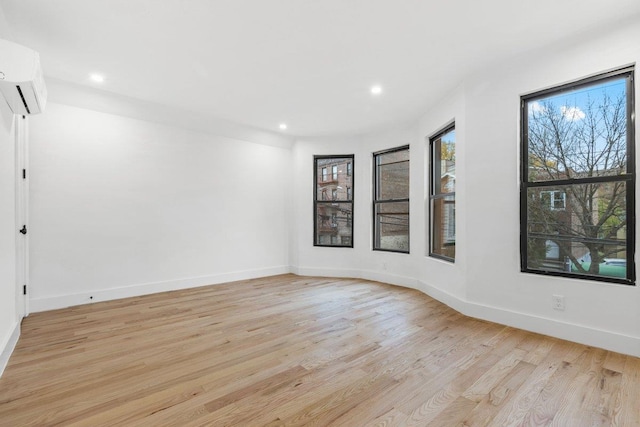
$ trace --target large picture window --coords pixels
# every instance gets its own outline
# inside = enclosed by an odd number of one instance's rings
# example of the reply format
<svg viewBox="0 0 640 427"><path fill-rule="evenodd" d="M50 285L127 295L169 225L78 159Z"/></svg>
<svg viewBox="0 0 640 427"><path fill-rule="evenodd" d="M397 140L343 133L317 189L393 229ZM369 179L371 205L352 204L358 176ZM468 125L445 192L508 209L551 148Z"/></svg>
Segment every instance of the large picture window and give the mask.
<svg viewBox="0 0 640 427"><path fill-rule="evenodd" d="M409 253L409 145L381 152L374 153L374 203L373 207L374 223L374 242L373 249L396 252Z"/></svg>
<svg viewBox="0 0 640 427"><path fill-rule="evenodd" d="M331 155L329 156L314 156L314 210L315 214L314 225L314 246L340 247L353 247L353 197L354 193L353 186L353 173L354 155Z"/></svg>
<svg viewBox="0 0 640 427"><path fill-rule="evenodd" d="M430 139L430 174L431 178L430 193L430 248L429 255L451 261L455 260L455 246L456 242L455 225L455 181L456 177L455 160L455 127L451 125Z"/></svg>
<svg viewBox="0 0 640 427"><path fill-rule="evenodd" d="M521 270L527 272L565 276L628 284L635 282L634 250L635 244L635 182L633 104L633 68L626 68L522 97L521 105L522 111L521 234Z"/></svg>

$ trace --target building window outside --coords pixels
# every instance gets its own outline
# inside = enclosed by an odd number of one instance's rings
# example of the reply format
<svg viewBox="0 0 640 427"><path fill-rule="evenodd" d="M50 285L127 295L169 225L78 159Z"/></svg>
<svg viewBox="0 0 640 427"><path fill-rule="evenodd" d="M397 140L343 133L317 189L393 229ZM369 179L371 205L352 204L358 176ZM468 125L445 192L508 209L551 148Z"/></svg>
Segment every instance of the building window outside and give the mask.
<svg viewBox="0 0 640 427"><path fill-rule="evenodd" d="M551 210L564 210L566 207L566 193L559 191L540 191L540 196L543 204L548 204Z"/></svg>
<svg viewBox="0 0 640 427"><path fill-rule="evenodd" d="M455 126L451 125L430 139L430 236L429 255L451 261L455 260L456 239L455 234L455 182L456 178L455 155Z"/></svg>
<svg viewBox="0 0 640 427"><path fill-rule="evenodd" d="M521 271L629 284L635 284L634 250L635 246L635 187L633 85L633 68L629 67L522 97L521 108L522 138L521 181Z"/></svg>
<svg viewBox="0 0 640 427"><path fill-rule="evenodd" d="M352 176L352 163L350 162L348 163L347 164L347 174L348 176Z"/></svg>
<svg viewBox="0 0 640 427"><path fill-rule="evenodd" d="M409 145L374 153L374 191L373 214L374 218L373 241L373 249L376 250L409 253Z"/></svg>
<svg viewBox="0 0 640 427"><path fill-rule="evenodd" d="M445 235L444 241L452 243L455 247L455 204L447 205L447 214L450 219L446 224Z"/></svg>
<svg viewBox="0 0 640 427"><path fill-rule="evenodd" d="M353 220L353 176L348 173L348 165L353 169L354 155L330 155L322 156L316 155L314 159L314 208L315 212L314 233L314 246L339 247L353 247ZM327 200L330 193L332 200Z"/></svg>

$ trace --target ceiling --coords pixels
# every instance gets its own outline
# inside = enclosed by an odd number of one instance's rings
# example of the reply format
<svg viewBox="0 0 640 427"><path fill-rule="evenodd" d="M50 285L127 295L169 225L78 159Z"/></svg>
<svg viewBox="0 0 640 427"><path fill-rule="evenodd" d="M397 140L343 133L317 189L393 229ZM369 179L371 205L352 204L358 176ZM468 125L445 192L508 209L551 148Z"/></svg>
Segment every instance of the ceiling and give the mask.
<svg viewBox="0 0 640 427"><path fill-rule="evenodd" d="M417 119L468 75L515 54L553 44L558 41L614 26L619 21L640 14L640 0L483 0L120 0L98 1L74 0L0 0L0 12L4 13L10 38L39 52L46 76L255 127L279 132L279 123L287 122L286 134L307 136L369 132ZM99 85L88 79L91 73L103 73L106 81ZM370 88L378 83L384 90L378 97L370 94Z"/></svg>

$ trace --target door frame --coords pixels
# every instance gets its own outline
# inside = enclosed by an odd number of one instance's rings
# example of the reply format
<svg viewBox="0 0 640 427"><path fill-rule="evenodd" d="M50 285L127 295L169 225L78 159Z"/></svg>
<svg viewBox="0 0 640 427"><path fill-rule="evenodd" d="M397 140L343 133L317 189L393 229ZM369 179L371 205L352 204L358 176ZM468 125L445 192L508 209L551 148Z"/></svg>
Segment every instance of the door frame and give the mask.
<svg viewBox="0 0 640 427"><path fill-rule="evenodd" d="M16 224L16 306L18 318L21 319L29 315L29 233L23 234L19 231L23 226L27 226L27 232L29 228L28 204L29 200L28 137L28 125L26 116L18 115L14 115L14 121L15 143L15 181L16 185L15 192ZM26 295L24 291L26 285Z"/></svg>

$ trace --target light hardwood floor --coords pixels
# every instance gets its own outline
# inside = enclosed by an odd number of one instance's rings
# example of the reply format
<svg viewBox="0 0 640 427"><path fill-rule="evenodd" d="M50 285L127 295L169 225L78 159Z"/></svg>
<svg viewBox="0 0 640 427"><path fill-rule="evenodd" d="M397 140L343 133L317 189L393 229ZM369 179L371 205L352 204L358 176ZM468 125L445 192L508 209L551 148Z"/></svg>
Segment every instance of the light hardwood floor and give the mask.
<svg viewBox="0 0 640 427"><path fill-rule="evenodd" d="M100 303L31 315L24 320L21 338L0 383L0 426L100 425L187 426L332 425L341 426L484 426L555 425L559 426L640 425L640 359L466 317L416 291L364 280L313 278L286 275Z"/></svg>

